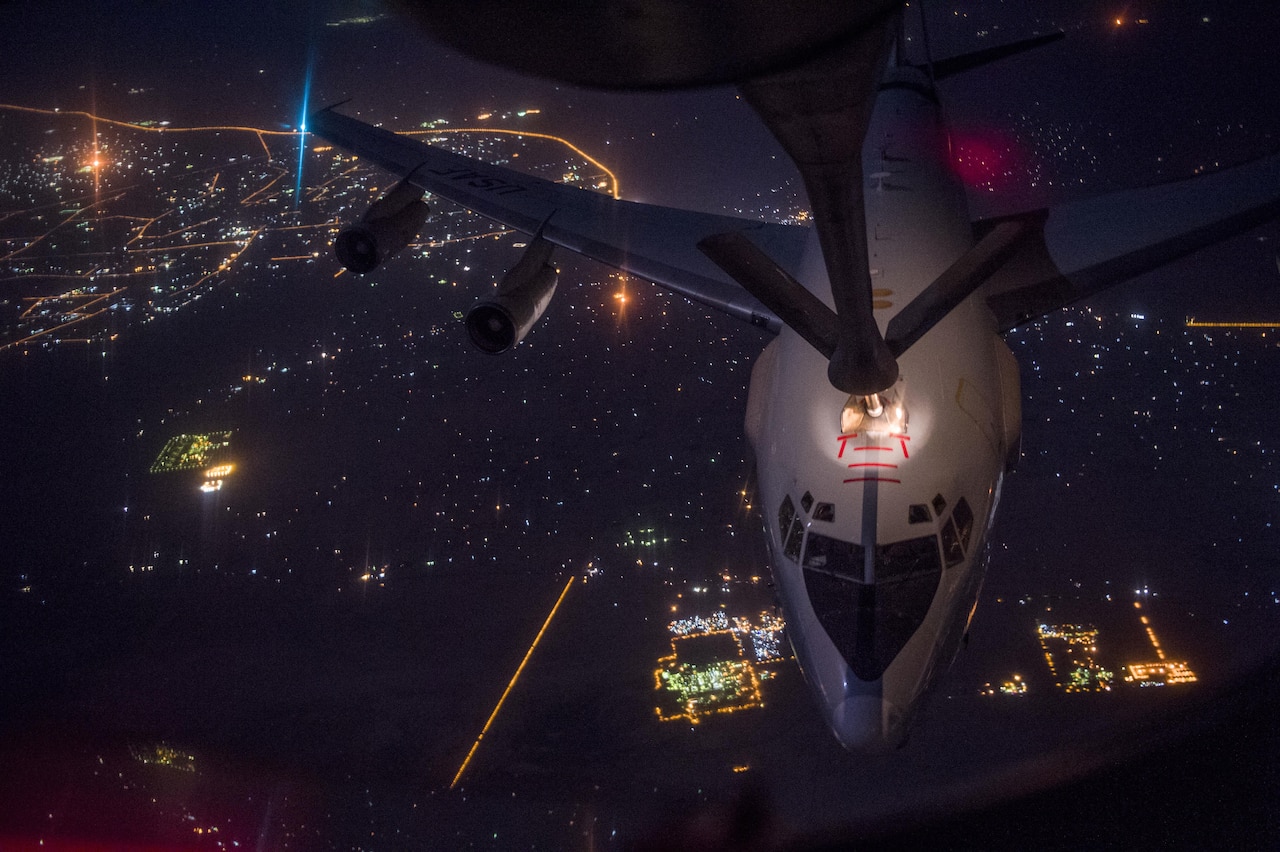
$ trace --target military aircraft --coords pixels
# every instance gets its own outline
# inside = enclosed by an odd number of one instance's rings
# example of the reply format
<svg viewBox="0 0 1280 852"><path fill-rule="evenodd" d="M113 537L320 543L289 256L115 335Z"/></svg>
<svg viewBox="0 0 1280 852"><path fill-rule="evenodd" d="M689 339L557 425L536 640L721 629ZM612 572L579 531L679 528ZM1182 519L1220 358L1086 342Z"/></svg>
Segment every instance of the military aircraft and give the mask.
<svg viewBox="0 0 1280 852"><path fill-rule="evenodd" d="M403 178L335 239L336 255L351 272L367 273L411 241L427 217L425 191L532 236L524 256L465 319L470 338L485 352L500 353L521 342L545 310L556 289L555 250L572 250L773 333L752 370L745 427L755 458L771 566L797 659L837 739L849 749L881 750L901 746L928 690L954 658L973 616L987 560L986 544L1004 478L1021 455L1019 367L1000 335L1016 326L1280 215L1280 157L1274 156L1218 173L1041 209L1015 209L974 220L953 164L935 82L1059 37L1052 34L995 50L918 64L905 61L898 10L892 11L781 69L771 68L738 82L742 93L798 166L812 206L812 227L781 225L634 203L532 177L406 138L327 109L309 117L309 130Z"/></svg>

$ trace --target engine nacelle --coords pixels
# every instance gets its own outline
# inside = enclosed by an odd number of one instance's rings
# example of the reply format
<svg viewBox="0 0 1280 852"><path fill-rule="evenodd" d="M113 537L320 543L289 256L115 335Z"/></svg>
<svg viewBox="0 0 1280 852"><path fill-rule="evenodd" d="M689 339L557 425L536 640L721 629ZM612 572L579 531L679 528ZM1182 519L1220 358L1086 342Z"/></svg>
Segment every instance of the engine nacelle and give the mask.
<svg viewBox="0 0 1280 852"><path fill-rule="evenodd" d="M422 190L410 184L406 178L374 202L357 223L341 230L334 241L334 250L338 260L350 272L361 274L372 271L388 258L403 249L421 230L430 208L422 199Z"/></svg>
<svg viewBox="0 0 1280 852"><path fill-rule="evenodd" d="M467 314L465 323L472 341L479 349L492 354L504 352L519 343L543 314L553 295L558 279L558 270L549 263L553 245L540 236L536 236L517 264L501 280L494 298L477 303Z"/></svg>

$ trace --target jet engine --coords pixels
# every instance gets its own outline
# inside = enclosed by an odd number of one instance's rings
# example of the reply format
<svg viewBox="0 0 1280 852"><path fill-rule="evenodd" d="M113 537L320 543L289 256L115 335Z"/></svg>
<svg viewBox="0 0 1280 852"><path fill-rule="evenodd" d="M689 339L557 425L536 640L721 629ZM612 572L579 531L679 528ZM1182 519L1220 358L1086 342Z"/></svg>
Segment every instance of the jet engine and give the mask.
<svg viewBox="0 0 1280 852"><path fill-rule="evenodd" d="M554 246L540 236L535 236L520 260L500 281L494 298L478 302L467 314L465 322L469 334L474 344L483 351L493 354L504 352L521 341L544 312L554 292L558 279L558 271L549 261Z"/></svg>
<svg viewBox="0 0 1280 852"><path fill-rule="evenodd" d="M340 231L334 242L334 250L338 260L349 271L360 274L372 271L388 258L404 248L421 230L430 208L422 199L422 190L410 183L405 179L375 201L356 224L347 227Z"/></svg>

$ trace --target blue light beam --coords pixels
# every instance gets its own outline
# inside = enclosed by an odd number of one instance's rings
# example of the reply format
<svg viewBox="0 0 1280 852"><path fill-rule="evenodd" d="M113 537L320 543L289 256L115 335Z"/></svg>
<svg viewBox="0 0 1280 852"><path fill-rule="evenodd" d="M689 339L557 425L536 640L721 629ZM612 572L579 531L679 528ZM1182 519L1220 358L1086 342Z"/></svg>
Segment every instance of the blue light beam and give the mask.
<svg viewBox="0 0 1280 852"><path fill-rule="evenodd" d="M297 173L294 198L296 209L301 205L303 172L306 144L307 122L315 56L314 45L309 49L305 74L304 87L299 124L299 147Z"/></svg>

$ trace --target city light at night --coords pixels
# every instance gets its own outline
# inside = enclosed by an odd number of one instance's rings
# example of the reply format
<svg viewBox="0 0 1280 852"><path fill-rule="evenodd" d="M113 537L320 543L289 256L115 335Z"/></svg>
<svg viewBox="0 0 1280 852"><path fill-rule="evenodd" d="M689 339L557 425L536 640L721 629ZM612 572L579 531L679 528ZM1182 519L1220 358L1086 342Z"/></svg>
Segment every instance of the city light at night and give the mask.
<svg viewBox="0 0 1280 852"><path fill-rule="evenodd" d="M995 687L990 681L979 690L980 695L988 697L998 695L1009 697L1016 697L1025 696L1028 692L1028 685L1021 675L1015 674Z"/></svg>
<svg viewBox="0 0 1280 852"><path fill-rule="evenodd" d="M197 771L195 756L186 750L177 748L165 742L159 742L145 745L130 745L130 752L134 760L141 764L161 766L187 773L193 773Z"/></svg>
<svg viewBox="0 0 1280 852"><path fill-rule="evenodd" d="M1123 5L993 3L907 6L883 97L920 110L879 110L858 171L832 173L863 185L867 258L833 255L823 195L761 113L752 83L621 91L518 75L412 17L415 4L84 4L0 4L0 380L5 557L0 563L0 849L626 849L709 848L950 844L959 847L1278 849L1272 803L1273 658L1280 643L1280 434L1274 426L1280 364L1280 221L1195 249L1233 225L1137 245L1233 198L1160 206L1193 184L1232 188L1230 171L1280 175L1279 19L1265 3ZM541 222L556 290L519 345L493 358L472 348L465 319L531 252ZM837 394L819 360L851 354L831 273L851 264L901 373L890 392ZM784 330L754 275L815 291L813 341ZM457 2L453 20L538 53L517 15L488 15ZM737 234L770 260L738 278L697 244ZM609 51L610 66L642 68L689 55L675 30L635 54ZM333 243L367 224L380 262L363 274L342 267ZM608 41L593 8L544 8L533 19L565 21L584 42ZM341 141L317 108L387 132L384 152ZM403 179L420 187L424 219L372 215ZM1113 289L1089 289L1164 252L1193 252ZM841 485L847 463L882 469L893 460L901 481ZM884 438L878 451L844 441L840 407ZM748 41L706 3L711 48ZM975 70L969 62L1042 38L1043 44ZM1276 206L1274 180L1256 180L1242 193ZM932 326L903 350L913 307ZM973 527L956 565L946 536ZM839 98L796 99L823 112ZM1085 269L1048 274L1074 257ZM1235 727L1256 706L1258 727Z"/></svg>
<svg viewBox="0 0 1280 852"><path fill-rule="evenodd" d="M772 678L772 671L757 666L782 661L781 645L784 620L767 612L760 613L758 626L745 617L729 618L721 609L708 616L692 616L670 622L667 629L676 636L671 641L671 654L658 660L659 666L654 672L655 689L661 693L664 705L655 708L658 718L665 722L683 720L696 724L707 716L763 706L761 682ZM750 640L753 660L748 658L744 643Z"/></svg>
<svg viewBox="0 0 1280 852"><path fill-rule="evenodd" d="M233 124L178 127L166 121L121 121L86 111L44 109L0 103L10 132L50 121L54 126L31 142L42 150L23 168L0 229L0 262L11 261L9 282L18 286L24 308L18 316L0 319L0 352L61 344L113 341L128 327L188 309L220 286L243 286L248 275L330 260L315 248L316 233L337 233L336 215L367 190L364 182L376 176L330 146L306 147L305 115L300 130L280 130ZM530 145L568 150L562 180L618 195L618 180L606 166L569 141L553 134L505 128L431 128L405 132L411 135L429 134L471 154L491 150L494 139L513 148L512 157ZM466 228L467 233L423 234L412 246L419 251L508 234L506 229ZM205 150L191 163L172 156L175 140ZM70 198L56 221L49 222L50 199ZM308 58L303 99L309 98L314 69Z"/></svg>
<svg viewBox="0 0 1280 852"><path fill-rule="evenodd" d="M1130 662L1123 667L1125 682L1143 687L1186 684L1195 682L1199 679L1186 661L1168 661L1147 615L1141 614L1142 606L1140 601L1134 601L1134 609L1140 613L1139 619L1154 651L1157 655L1157 661L1144 663Z"/></svg>
<svg viewBox="0 0 1280 852"><path fill-rule="evenodd" d="M1058 687L1068 693L1110 691L1115 675L1098 663L1098 631L1094 626L1074 624L1053 625L1041 623L1036 630L1046 663Z"/></svg>
<svg viewBox="0 0 1280 852"><path fill-rule="evenodd" d="M204 434L181 434L170 438L149 469L153 475L200 468L212 461L216 455L226 451L230 446L231 430ZM216 479L220 476L206 473L206 478Z"/></svg>

